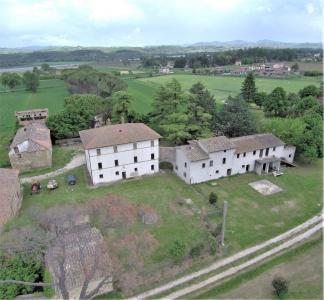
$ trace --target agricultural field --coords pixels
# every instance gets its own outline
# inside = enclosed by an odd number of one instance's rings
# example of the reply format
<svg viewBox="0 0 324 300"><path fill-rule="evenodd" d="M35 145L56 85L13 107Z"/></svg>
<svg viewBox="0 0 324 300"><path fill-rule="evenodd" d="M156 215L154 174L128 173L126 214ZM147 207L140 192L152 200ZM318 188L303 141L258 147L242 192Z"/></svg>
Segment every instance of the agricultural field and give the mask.
<svg viewBox="0 0 324 300"><path fill-rule="evenodd" d="M240 91L241 85L245 77L219 76L188 75L180 74L173 74L171 75L153 77L135 80L138 81L144 82L148 90L149 89L156 90L158 86L165 83L173 78L178 80L182 85L185 90L189 90L193 84L199 81L203 83L214 95L217 102L221 103L227 97L237 95ZM319 86L321 78L310 78L302 77L304 78L283 79L256 78L256 85L259 91L270 92L277 87L283 87L288 92L297 92L302 88L308 85L312 84ZM138 98L136 96L136 103L142 103L141 107L144 106L144 103L148 103L148 99ZM137 89L133 84L130 90ZM140 84L138 87L142 87Z"/></svg>
<svg viewBox="0 0 324 300"><path fill-rule="evenodd" d="M323 247L323 241L322 237L318 237L294 249L290 250L286 253L268 261L256 267L251 270L239 275L212 289L194 298L200 299L249 299L253 298L258 299L269 299L274 298L271 282L274 276L278 275L282 276L289 281L289 287L288 294L284 296L284 299L323 299L323 259L322 255Z"/></svg>

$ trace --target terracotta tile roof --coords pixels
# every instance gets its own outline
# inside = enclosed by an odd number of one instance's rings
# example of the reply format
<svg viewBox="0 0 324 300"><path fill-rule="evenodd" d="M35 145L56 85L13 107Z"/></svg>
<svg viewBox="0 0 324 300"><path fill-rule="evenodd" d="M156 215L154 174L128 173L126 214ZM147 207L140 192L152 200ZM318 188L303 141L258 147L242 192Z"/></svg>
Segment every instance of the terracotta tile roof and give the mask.
<svg viewBox="0 0 324 300"><path fill-rule="evenodd" d="M198 141L199 144L206 152L211 153L224 150L236 148L235 144L232 143L227 137L223 136L217 136L219 137L214 137L206 139L202 139Z"/></svg>
<svg viewBox="0 0 324 300"><path fill-rule="evenodd" d="M264 134L258 134L252 135L233 138L230 139L231 142L236 145L236 153L240 153L249 152L256 150L257 150L279 146L283 146L284 144L285 143L271 133L266 133Z"/></svg>
<svg viewBox="0 0 324 300"><path fill-rule="evenodd" d="M8 169L0 168L0 225L0 229L6 222L15 212L15 208L20 204L15 202L21 197L16 197L16 192L20 193L19 176L19 170L15 169Z"/></svg>
<svg viewBox="0 0 324 300"><path fill-rule="evenodd" d="M52 149L52 145L50 135L50 131L43 123L39 122L33 122L19 129L18 130L14 138L10 147L12 149L17 146L24 142L28 141L25 146L22 152L30 152L43 150Z"/></svg>
<svg viewBox="0 0 324 300"><path fill-rule="evenodd" d="M208 159L208 153L205 152L199 145L197 141L191 141L190 140L189 145L186 145L180 146L177 148L182 150L189 161L196 161Z"/></svg>
<svg viewBox="0 0 324 300"><path fill-rule="evenodd" d="M141 141L159 139L161 136L156 132L152 129L142 123L123 123L125 124L110 125L92 129L84 130L79 132L81 140L85 149L91 149L110 146L124 144L133 143Z"/></svg>

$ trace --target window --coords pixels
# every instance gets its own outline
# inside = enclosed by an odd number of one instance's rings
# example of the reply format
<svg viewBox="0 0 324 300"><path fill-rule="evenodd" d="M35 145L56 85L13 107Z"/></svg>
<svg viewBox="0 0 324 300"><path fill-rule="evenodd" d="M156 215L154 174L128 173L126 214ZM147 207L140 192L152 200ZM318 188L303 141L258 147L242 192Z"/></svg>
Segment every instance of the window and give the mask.
<svg viewBox="0 0 324 300"><path fill-rule="evenodd" d="M209 163L209 166L212 167L213 165L213 161L212 159Z"/></svg>
<svg viewBox="0 0 324 300"><path fill-rule="evenodd" d="M134 171L137 172L138 170L138 168L134 168Z"/></svg>
<svg viewBox="0 0 324 300"><path fill-rule="evenodd" d="M113 147L115 154L117 151L117 146L115 146Z"/></svg>
<svg viewBox="0 0 324 300"><path fill-rule="evenodd" d="M237 154L237 158L241 157L240 156L240 154Z"/></svg>
<svg viewBox="0 0 324 300"><path fill-rule="evenodd" d="M186 177L186 172L185 173L184 171L183 176Z"/></svg>
<svg viewBox="0 0 324 300"><path fill-rule="evenodd" d="M137 163L138 161L138 160L137 156L134 156L134 163Z"/></svg>
<svg viewBox="0 0 324 300"><path fill-rule="evenodd" d="M243 155L243 157L246 157L246 152L244 152Z"/></svg>
<svg viewBox="0 0 324 300"><path fill-rule="evenodd" d="M101 149L96 149L96 151L97 155L101 155Z"/></svg>
<svg viewBox="0 0 324 300"><path fill-rule="evenodd" d="M253 152L253 155L257 154L256 153L255 149Z"/></svg>
<svg viewBox="0 0 324 300"><path fill-rule="evenodd" d="M265 156L268 156L269 152L269 148L266 148L266 151Z"/></svg>
<svg viewBox="0 0 324 300"><path fill-rule="evenodd" d="M273 151L277 150L276 149L276 147L273 147Z"/></svg>
<svg viewBox="0 0 324 300"><path fill-rule="evenodd" d="M151 160L154 160L154 156L155 157L153 152L151 155Z"/></svg>
<svg viewBox="0 0 324 300"><path fill-rule="evenodd" d="M242 168L245 168L245 165L242 165Z"/></svg>
<svg viewBox="0 0 324 300"><path fill-rule="evenodd" d="M184 165L185 169L187 166L187 162L185 162Z"/></svg>
<svg viewBox="0 0 324 300"><path fill-rule="evenodd" d="M225 153L227 150L224 150Z"/></svg>
<svg viewBox="0 0 324 300"><path fill-rule="evenodd" d="M114 173L118 176L119 175L119 171L117 171Z"/></svg>
<svg viewBox="0 0 324 300"><path fill-rule="evenodd" d="M205 168L205 163L202 163L202 168Z"/></svg>
<svg viewBox="0 0 324 300"><path fill-rule="evenodd" d="M102 179L103 178L103 174L100 174L99 177L100 178Z"/></svg>
<svg viewBox="0 0 324 300"><path fill-rule="evenodd" d="M293 155L289 154L289 158L290 157Z"/></svg>
<svg viewBox="0 0 324 300"><path fill-rule="evenodd" d="M133 143L133 149L137 149L137 143Z"/></svg>
<svg viewBox="0 0 324 300"><path fill-rule="evenodd" d="M223 164L227 163L226 162L226 158L223 158Z"/></svg>
<svg viewBox="0 0 324 300"><path fill-rule="evenodd" d="M151 141L151 147L154 147L154 141L155 140Z"/></svg>
<svg viewBox="0 0 324 300"><path fill-rule="evenodd" d="M219 170L216 170L216 174L220 173L219 172Z"/></svg>
<svg viewBox="0 0 324 300"><path fill-rule="evenodd" d="M154 165L151 165L151 169L153 172L154 168Z"/></svg>
<svg viewBox="0 0 324 300"><path fill-rule="evenodd" d="M115 160L115 166L118 166L119 165L118 160Z"/></svg>
<svg viewBox="0 0 324 300"><path fill-rule="evenodd" d="M100 163L102 162L98 163L98 169L102 169L102 163Z"/></svg>

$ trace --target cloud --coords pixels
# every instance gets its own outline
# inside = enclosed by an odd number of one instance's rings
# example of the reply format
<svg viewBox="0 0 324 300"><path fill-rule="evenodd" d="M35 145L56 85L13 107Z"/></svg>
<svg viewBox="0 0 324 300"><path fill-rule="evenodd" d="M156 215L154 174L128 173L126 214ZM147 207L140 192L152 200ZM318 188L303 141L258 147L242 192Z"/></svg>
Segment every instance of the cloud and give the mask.
<svg viewBox="0 0 324 300"><path fill-rule="evenodd" d="M10 47L30 45L67 45L102 46L170 44L181 44L201 41L228 40L240 39L249 40L269 39L287 41L319 41L321 37L322 21L320 0L312 0L308 2L298 0L152 0L0 0L0 47Z"/></svg>

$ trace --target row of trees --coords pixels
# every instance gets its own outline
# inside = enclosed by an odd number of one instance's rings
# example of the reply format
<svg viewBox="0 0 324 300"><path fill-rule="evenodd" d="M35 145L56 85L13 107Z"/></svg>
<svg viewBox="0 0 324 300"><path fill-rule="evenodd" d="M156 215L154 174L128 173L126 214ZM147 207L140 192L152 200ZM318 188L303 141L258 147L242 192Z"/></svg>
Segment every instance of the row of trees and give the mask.
<svg viewBox="0 0 324 300"><path fill-rule="evenodd" d="M2 73L0 80L2 86L7 87L11 90L15 89L18 86L22 84L24 85L27 91L36 92L39 85L39 77L37 73L35 72L27 71L23 73L22 78L19 74L15 73L6 72Z"/></svg>

